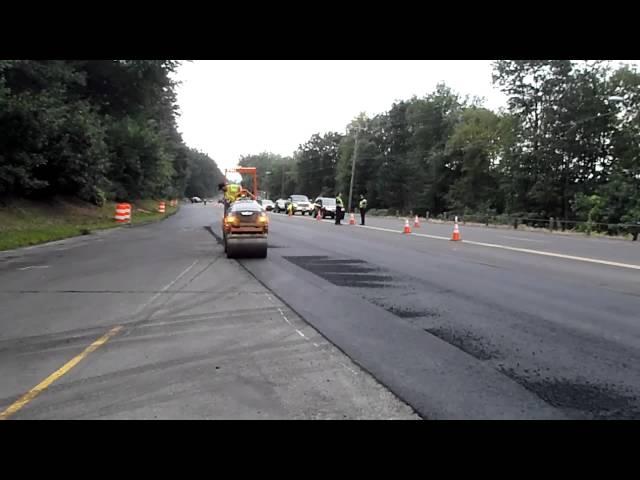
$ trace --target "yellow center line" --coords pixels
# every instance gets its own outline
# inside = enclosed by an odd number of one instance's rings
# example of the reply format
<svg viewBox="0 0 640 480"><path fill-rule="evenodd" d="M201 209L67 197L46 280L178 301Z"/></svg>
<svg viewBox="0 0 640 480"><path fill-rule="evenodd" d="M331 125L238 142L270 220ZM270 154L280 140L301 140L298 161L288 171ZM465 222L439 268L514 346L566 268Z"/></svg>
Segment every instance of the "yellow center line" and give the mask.
<svg viewBox="0 0 640 480"><path fill-rule="evenodd" d="M113 328L108 332L88 346L85 350L73 358L60 368L54 372L16 401L0 414L0 420L5 420L10 416L14 414L25 406L57 380L66 374L88 355L93 352L105 343L122 329L122 324Z"/></svg>

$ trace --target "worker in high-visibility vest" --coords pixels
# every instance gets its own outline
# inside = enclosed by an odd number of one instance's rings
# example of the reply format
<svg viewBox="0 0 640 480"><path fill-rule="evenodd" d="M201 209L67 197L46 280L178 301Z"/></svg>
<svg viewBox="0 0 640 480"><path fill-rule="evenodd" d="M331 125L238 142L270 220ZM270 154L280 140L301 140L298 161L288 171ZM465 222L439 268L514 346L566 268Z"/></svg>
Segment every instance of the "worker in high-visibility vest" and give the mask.
<svg viewBox="0 0 640 480"><path fill-rule="evenodd" d="M363 194L360 195L359 207L361 218L361 225L365 225L365 215L367 208L367 201Z"/></svg>
<svg viewBox="0 0 640 480"><path fill-rule="evenodd" d="M224 212L225 216L230 205L237 200L240 196L242 188L239 183L223 183L218 186L224 193Z"/></svg>
<svg viewBox="0 0 640 480"><path fill-rule="evenodd" d="M343 217L344 207L343 201L340 192L336 197L336 208L335 221L335 225L341 225L340 221Z"/></svg>

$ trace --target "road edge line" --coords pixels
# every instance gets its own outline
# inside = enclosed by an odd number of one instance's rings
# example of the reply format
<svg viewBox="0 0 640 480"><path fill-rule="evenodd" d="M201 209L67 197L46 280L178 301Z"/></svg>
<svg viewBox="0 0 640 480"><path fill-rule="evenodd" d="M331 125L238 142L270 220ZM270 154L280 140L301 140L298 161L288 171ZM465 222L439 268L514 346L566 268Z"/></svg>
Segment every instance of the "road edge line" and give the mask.
<svg viewBox="0 0 640 480"><path fill-rule="evenodd" d="M90 354L106 343L110 339L120 331L124 326L118 325L110 330L92 343L79 354L74 357L39 383L4 410L0 415L0 421L8 419L12 415L16 413L28 404L48 388L52 384L74 368L79 363Z"/></svg>

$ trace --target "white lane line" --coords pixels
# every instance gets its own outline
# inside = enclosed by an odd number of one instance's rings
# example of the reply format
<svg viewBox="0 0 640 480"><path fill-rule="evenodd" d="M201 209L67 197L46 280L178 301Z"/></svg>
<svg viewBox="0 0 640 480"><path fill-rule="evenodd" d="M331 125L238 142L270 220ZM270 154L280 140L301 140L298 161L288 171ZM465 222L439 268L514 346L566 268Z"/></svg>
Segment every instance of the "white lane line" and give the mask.
<svg viewBox="0 0 640 480"><path fill-rule="evenodd" d="M461 240L459 243L481 246L537 255L546 256L584 262L630 269L640 270L640 265L630 264L615 262L599 259L562 254L522 248L467 240ZM450 240L450 238L441 236L413 233L405 235L409 235L444 240ZM403 234L398 230L394 230L380 227L364 226L359 227L382 231L385 231L398 234Z"/></svg>
<svg viewBox="0 0 640 480"><path fill-rule="evenodd" d="M282 317L289 325L293 326L292 324L285 315L282 309L278 308L278 310Z"/></svg>
<svg viewBox="0 0 640 480"><path fill-rule="evenodd" d="M315 347L319 347L320 345L314 342L313 344Z"/></svg>
<svg viewBox="0 0 640 480"><path fill-rule="evenodd" d="M195 260L194 262L185 269L172 281L168 284L164 286L161 290L152 297L144 304L139 308L138 313L143 310L155 300L164 293L170 288L179 280L185 275L197 264L199 260Z"/></svg>
<svg viewBox="0 0 640 480"><path fill-rule="evenodd" d="M417 233L405 234L399 229L395 230L387 228L370 226L367 225L363 226L357 226L363 228L382 231L404 235L413 235L426 238L430 238L444 240L450 240L450 238L448 237Z"/></svg>
<svg viewBox="0 0 640 480"><path fill-rule="evenodd" d="M37 265L33 266L29 266L20 268L18 269L22 271L33 269L42 269L49 268L49 266L47 265Z"/></svg>
<svg viewBox="0 0 640 480"><path fill-rule="evenodd" d="M504 238L509 239L520 241L530 242L541 243L545 243L545 241L541 240L537 240L524 238L520 238L516 237L501 235L500 237Z"/></svg>
<svg viewBox="0 0 640 480"><path fill-rule="evenodd" d="M306 339L306 337L303 332L299 331L301 330L296 329L296 331L301 337Z"/></svg>
<svg viewBox="0 0 640 480"><path fill-rule="evenodd" d="M462 241L465 243L475 245L501 249L519 252L553 257L567 259L571 260L605 265L631 269L640 270L640 265L628 264L591 258L574 256L549 252L507 246L473 241Z"/></svg>

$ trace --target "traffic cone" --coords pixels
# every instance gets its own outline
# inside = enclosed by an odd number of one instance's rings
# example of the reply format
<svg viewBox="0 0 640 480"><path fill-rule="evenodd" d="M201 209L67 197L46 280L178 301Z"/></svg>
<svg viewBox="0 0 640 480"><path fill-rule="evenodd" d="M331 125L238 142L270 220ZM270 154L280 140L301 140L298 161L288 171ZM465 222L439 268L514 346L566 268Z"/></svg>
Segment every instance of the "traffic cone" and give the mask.
<svg viewBox="0 0 640 480"><path fill-rule="evenodd" d="M322 219L322 214L320 209L319 208L318 213L316 216L316 220L321 221Z"/></svg>
<svg viewBox="0 0 640 480"><path fill-rule="evenodd" d="M453 231L451 240L454 241L460 241L461 239L459 228L457 221L454 224L454 229Z"/></svg>
<svg viewBox="0 0 640 480"><path fill-rule="evenodd" d="M349 225L355 225L356 221L355 223L355 217L353 213L351 213L350 216Z"/></svg>
<svg viewBox="0 0 640 480"><path fill-rule="evenodd" d="M405 223L403 231L403 234L409 234L411 233L411 229L409 224L408 219L405 219Z"/></svg>
<svg viewBox="0 0 640 480"><path fill-rule="evenodd" d="M414 228L420 228L420 225L418 216L416 214L414 222Z"/></svg>

